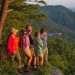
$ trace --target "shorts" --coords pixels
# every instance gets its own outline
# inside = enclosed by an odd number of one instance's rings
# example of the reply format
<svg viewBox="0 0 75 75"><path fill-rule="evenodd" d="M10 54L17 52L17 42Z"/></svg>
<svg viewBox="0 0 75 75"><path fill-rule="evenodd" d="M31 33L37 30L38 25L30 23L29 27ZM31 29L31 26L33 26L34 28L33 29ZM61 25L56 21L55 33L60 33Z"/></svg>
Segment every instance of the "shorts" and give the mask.
<svg viewBox="0 0 75 75"><path fill-rule="evenodd" d="M25 55L29 57L30 56L32 56L29 46L27 46L24 50Z"/></svg>
<svg viewBox="0 0 75 75"><path fill-rule="evenodd" d="M36 55L39 56L42 54L43 54L43 50L41 49L36 49L35 52Z"/></svg>

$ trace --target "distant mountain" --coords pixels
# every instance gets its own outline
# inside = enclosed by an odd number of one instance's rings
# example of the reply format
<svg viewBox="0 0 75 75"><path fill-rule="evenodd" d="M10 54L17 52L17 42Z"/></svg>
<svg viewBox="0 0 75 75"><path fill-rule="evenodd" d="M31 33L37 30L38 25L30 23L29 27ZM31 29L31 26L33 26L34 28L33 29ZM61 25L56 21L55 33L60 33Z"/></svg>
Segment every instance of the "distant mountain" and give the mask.
<svg viewBox="0 0 75 75"><path fill-rule="evenodd" d="M75 12L75 6L74 8L70 8L71 10Z"/></svg>
<svg viewBox="0 0 75 75"><path fill-rule="evenodd" d="M75 13L69 9L63 6L59 5L55 6L44 6L40 7L40 11L45 13L47 16L47 18L43 25L43 26L47 28L49 32L61 32L65 34L63 35L67 35L75 37Z"/></svg>

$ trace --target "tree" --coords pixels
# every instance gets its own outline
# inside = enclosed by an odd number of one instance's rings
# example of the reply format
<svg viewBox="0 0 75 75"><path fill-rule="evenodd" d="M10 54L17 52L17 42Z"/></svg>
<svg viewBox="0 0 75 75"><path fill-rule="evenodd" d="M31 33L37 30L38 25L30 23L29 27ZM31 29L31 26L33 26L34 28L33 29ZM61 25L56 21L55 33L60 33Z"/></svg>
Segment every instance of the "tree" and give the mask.
<svg viewBox="0 0 75 75"><path fill-rule="evenodd" d="M15 0L9 1L11 0L3 0L2 3L1 11L0 18L0 39L1 39L3 27L4 25L7 13L8 12L11 10L8 10L9 4L13 1Z"/></svg>
<svg viewBox="0 0 75 75"><path fill-rule="evenodd" d="M13 9L9 10L8 11L9 4L14 1L16 0L12 0L11 1L9 0L3 0L1 9L0 20L0 40L2 36L2 32L4 25L7 13L8 12L12 10ZM16 1L15 3L17 3L17 1L19 2L23 2L25 0L17 0ZM40 3L42 3L41 1Z"/></svg>
<svg viewBox="0 0 75 75"><path fill-rule="evenodd" d="M9 4L9 0L3 0L2 5L0 17L0 38L1 40L2 32L3 28L6 17L7 13L7 11Z"/></svg>

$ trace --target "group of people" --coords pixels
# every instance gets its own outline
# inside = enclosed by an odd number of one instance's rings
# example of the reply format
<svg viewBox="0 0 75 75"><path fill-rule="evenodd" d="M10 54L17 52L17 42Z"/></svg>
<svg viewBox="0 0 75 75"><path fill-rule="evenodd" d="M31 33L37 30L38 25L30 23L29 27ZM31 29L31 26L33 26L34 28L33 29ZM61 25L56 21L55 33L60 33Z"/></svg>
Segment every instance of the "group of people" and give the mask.
<svg viewBox="0 0 75 75"><path fill-rule="evenodd" d="M20 53L18 49L20 46L20 50L22 51L24 59L23 59L26 71L30 71L30 68L32 65L33 69L38 69L43 65L44 61L48 63L48 54L47 39L47 33L45 29L41 29L40 31L36 31L34 34L34 38L33 39L32 32L32 26L26 26L25 29L21 30L20 34L18 37L17 34L18 30L14 28L11 29L11 33L9 37L8 36L7 44L7 48L8 54L9 54L11 58L11 60L12 64L15 58L15 56L18 62L18 71L21 72L22 72L22 61Z"/></svg>

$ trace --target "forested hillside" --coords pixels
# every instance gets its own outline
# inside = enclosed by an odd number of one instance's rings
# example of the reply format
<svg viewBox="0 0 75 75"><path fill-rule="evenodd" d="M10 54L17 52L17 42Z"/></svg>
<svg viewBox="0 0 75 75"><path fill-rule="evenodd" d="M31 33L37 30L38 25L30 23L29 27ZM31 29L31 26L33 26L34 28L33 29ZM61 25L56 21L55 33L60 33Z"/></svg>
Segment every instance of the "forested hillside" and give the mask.
<svg viewBox="0 0 75 75"><path fill-rule="evenodd" d="M0 75L17 75L19 74L17 70L17 64L18 63L14 62L14 66L13 68L9 65L11 64L9 59L9 55L7 55L6 44L7 38L10 33L11 28L14 27L18 29L20 33L21 28L22 29L25 29L25 26L30 25L33 27L33 34L34 36L34 32L41 29L42 28L46 28L48 31L48 33L53 32L60 32L64 34L64 36L70 35L69 36L75 37L75 13L66 8L62 6L45 6L41 7L37 5L28 5L20 1L18 1L16 0L16 1L10 4L9 9L13 9L13 11L9 12L6 18L5 24L3 29L2 36L2 40L1 38L2 43L0 45ZM49 56L49 61L48 63L44 63L44 65L39 69L41 70L32 71L32 70L27 74L32 75L75 75L75 41L72 41L65 39L61 36L49 36L48 39ZM20 48L19 49L20 53L22 57L23 60L23 54ZM25 71L24 73L20 74L22 75L26 75ZM19 33L18 34L19 36Z"/></svg>
<svg viewBox="0 0 75 75"><path fill-rule="evenodd" d="M50 33L50 31L53 32L60 32L64 34L65 36L65 34L71 36L75 37L75 13L69 9L63 6L59 5L55 6L46 6L40 7L40 10L45 13L47 14L47 18L44 24L43 25L47 28Z"/></svg>

